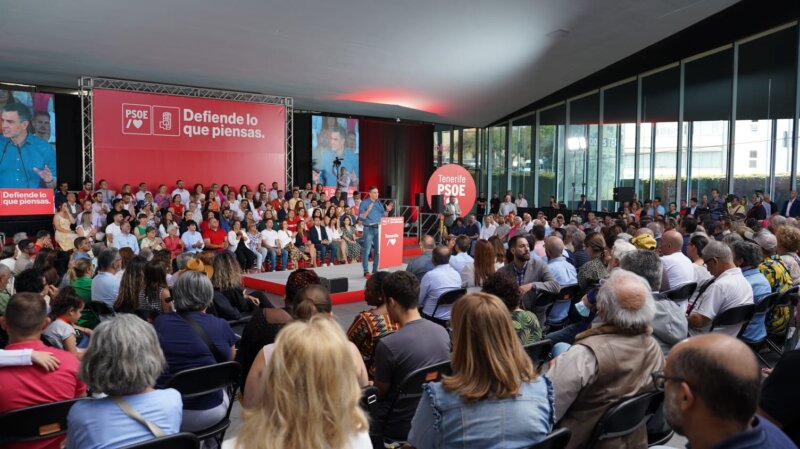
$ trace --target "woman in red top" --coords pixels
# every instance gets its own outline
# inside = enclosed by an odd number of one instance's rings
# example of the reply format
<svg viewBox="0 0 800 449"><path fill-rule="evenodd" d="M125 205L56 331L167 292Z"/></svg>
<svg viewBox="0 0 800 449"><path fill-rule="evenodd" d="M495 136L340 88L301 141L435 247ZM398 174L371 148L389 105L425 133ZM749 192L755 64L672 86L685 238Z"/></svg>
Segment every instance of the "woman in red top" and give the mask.
<svg viewBox="0 0 800 449"><path fill-rule="evenodd" d="M182 241L178 235L178 227L173 224L168 226L167 234L168 233L167 237L163 239L165 248L169 250L171 259L174 260L177 256L183 252L184 245Z"/></svg>
<svg viewBox="0 0 800 449"><path fill-rule="evenodd" d="M174 216L181 217L183 216L184 209L184 205L182 204L182 200L181 195L177 194L172 197L173 202L169 205L173 212Z"/></svg>
<svg viewBox="0 0 800 449"><path fill-rule="evenodd" d="M286 221L288 225L288 229L293 232L297 232L298 227L298 223L302 220L301 219L297 217L295 211L290 210L285 221Z"/></svg>

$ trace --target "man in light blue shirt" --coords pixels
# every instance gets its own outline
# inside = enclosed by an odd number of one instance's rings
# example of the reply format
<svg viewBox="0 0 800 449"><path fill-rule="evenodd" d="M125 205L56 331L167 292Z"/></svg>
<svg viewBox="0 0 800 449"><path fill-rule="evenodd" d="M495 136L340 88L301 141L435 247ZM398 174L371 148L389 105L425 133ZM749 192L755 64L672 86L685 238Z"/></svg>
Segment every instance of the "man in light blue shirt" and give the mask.
<svg viewBox="0 0 800 449"><path fill-rule="evenodd" d="M201 233L197 232L197 224L192 220L187 221L187 231L180 237L184 245L184 252L195 254L200 253L204 247L204 241Z"/></svg>
<svg viewBox="0 0 800 449"><path fill-rule="evenodd" d="M563 241L558 237L554 235L545 238L545 250L547 258L548 267L553 276L562 288L577 284L577 273L574 265L567 261L563 255L564 247ZM548 318L548 322L559 322L566 318L569 311L570 301L557 301L551 309Z"/></svg>
<svg viewBox="0 0 800 449"><path fill-rule="evenodd" d="M118 249L129 248L133 250L134 254L138 255L139 251L138 239L132 234L130 233L131 227L130 222L124 220L120 225L120 233L114 236L113 241L113 246Z"/></svg>
<svg viewBox="0 0 800 449"><path fill-rule="evenodd" d="M468 254L471 242L470 238L466 235L461 235L457 237L454 245L455 255L450 257L449 264L457 273L461 273L465 265L469 263L474 263L474 259Z"/></svg>
<svg viewBox="0 0 800 449"><path fill-rule="evenodd" d="M659 217L664 217L666 213L665 208L661 204L661 197L655 197L652 203L652 207L648 209L647 214L652 217L656 217L655 213L656 211Z"/></svg>
<svg viewBox="0 0 800 449"><path fill-rule="evenodd" d="M0 124L2 124L2 136L0 136L0 188L56 188L56 166L55 153L51 145L37 136L28 133L31 120L31 112L26 106L20 103L5 104L0 113Z"/></svg>
<svg viewBox="0 0 800 449"><path fill-rule="evenodd" d="M117 298L121 280L115 275L121 266L121 260L118 249L114 248L109 248L100 252L97 259L97 273L92 282L91 293L93 301L101 301L112 307Z"/></svg>
<svg viewBox="0 0 800 449"><path fill-rule="evenodd" d="M444 305L437 308L437 302L440 296L449 291L461 288L461 279L460 274L451 267L449 263L451 258L449 249L444 246L438 246L433 250L432 257L432 263L434 268L423 276L420 287L419 303L424 317L433 317L440 320L446 321L450 320L451 305Z"/></svg>
<svg viewBox="0 0 800 449"><path fill-rule="evenodd" d="M378 200L379 192L376 186L371 186L368 191L369 193L369 199L360 203L358 210L358 214L363 226L363 244L361 253L362 255L362 265L365 277L369 274L368 266L370 251L374 249L373 267L372 274L377 273L379 265L379 226L385 210L383 204Z"/></svg>

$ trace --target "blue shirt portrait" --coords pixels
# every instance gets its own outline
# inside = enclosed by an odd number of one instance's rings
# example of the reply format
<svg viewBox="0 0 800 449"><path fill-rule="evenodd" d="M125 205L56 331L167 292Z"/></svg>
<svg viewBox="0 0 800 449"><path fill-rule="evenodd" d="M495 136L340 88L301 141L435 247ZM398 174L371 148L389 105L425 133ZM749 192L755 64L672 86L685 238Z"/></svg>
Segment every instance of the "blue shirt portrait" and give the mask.
<svg viewBox="0 0 800 449"><path fill-rule="evenodd" d="M42 188L47 187L44 182L34 168L41 170L47 165L51 172L55 181L56 177L56 166L55 153L52 146L41 138L29 134L23 143L19 147L10 139L0 135L0 188Z"/></svg>

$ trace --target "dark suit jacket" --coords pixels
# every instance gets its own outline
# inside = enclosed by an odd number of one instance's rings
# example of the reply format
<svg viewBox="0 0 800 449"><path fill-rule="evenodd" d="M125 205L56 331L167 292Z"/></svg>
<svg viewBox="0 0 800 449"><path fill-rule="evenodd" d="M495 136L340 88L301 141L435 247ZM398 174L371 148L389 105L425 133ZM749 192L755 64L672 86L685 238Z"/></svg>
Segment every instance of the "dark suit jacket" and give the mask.
<svg viewBox="0 0 800 449"><path fill-rule="evenodd" d="M789 201L785 201L782 206L779 212L782 215L790 217L800 217L800 198L796 198L792 204L791 209L788 215L786 215L786 211Z"/></svg>
<svg viewBox="0 0 800 449"><path fill-rule="evenodd" d="M319 230L322 236L321 240L317 233L317 227L312 227L308 232L308 237L311 242L316 246L322 245L322 240L329 240L326 230L324 226L320 226Z"/></svg>

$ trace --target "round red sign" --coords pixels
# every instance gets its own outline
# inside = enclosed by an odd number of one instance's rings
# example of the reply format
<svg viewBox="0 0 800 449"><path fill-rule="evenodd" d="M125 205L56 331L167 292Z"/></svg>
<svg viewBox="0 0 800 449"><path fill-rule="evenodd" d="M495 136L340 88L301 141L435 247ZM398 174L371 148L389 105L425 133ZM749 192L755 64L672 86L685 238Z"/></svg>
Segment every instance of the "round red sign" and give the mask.
<svg viewBox="0 0 800 449"><path fill-rule="evenodd" d="M466 169L459 165L455 164L447 164L437 169L432 175L428 182L426 191L427 203L431 206L431 197L434 195L442 195L443 199L443 204L448 204L450 196L455 196L457 204L459 205L463 215L466 215L472 208L475 202L476 196L476 186L473 177Z"/></svg>

